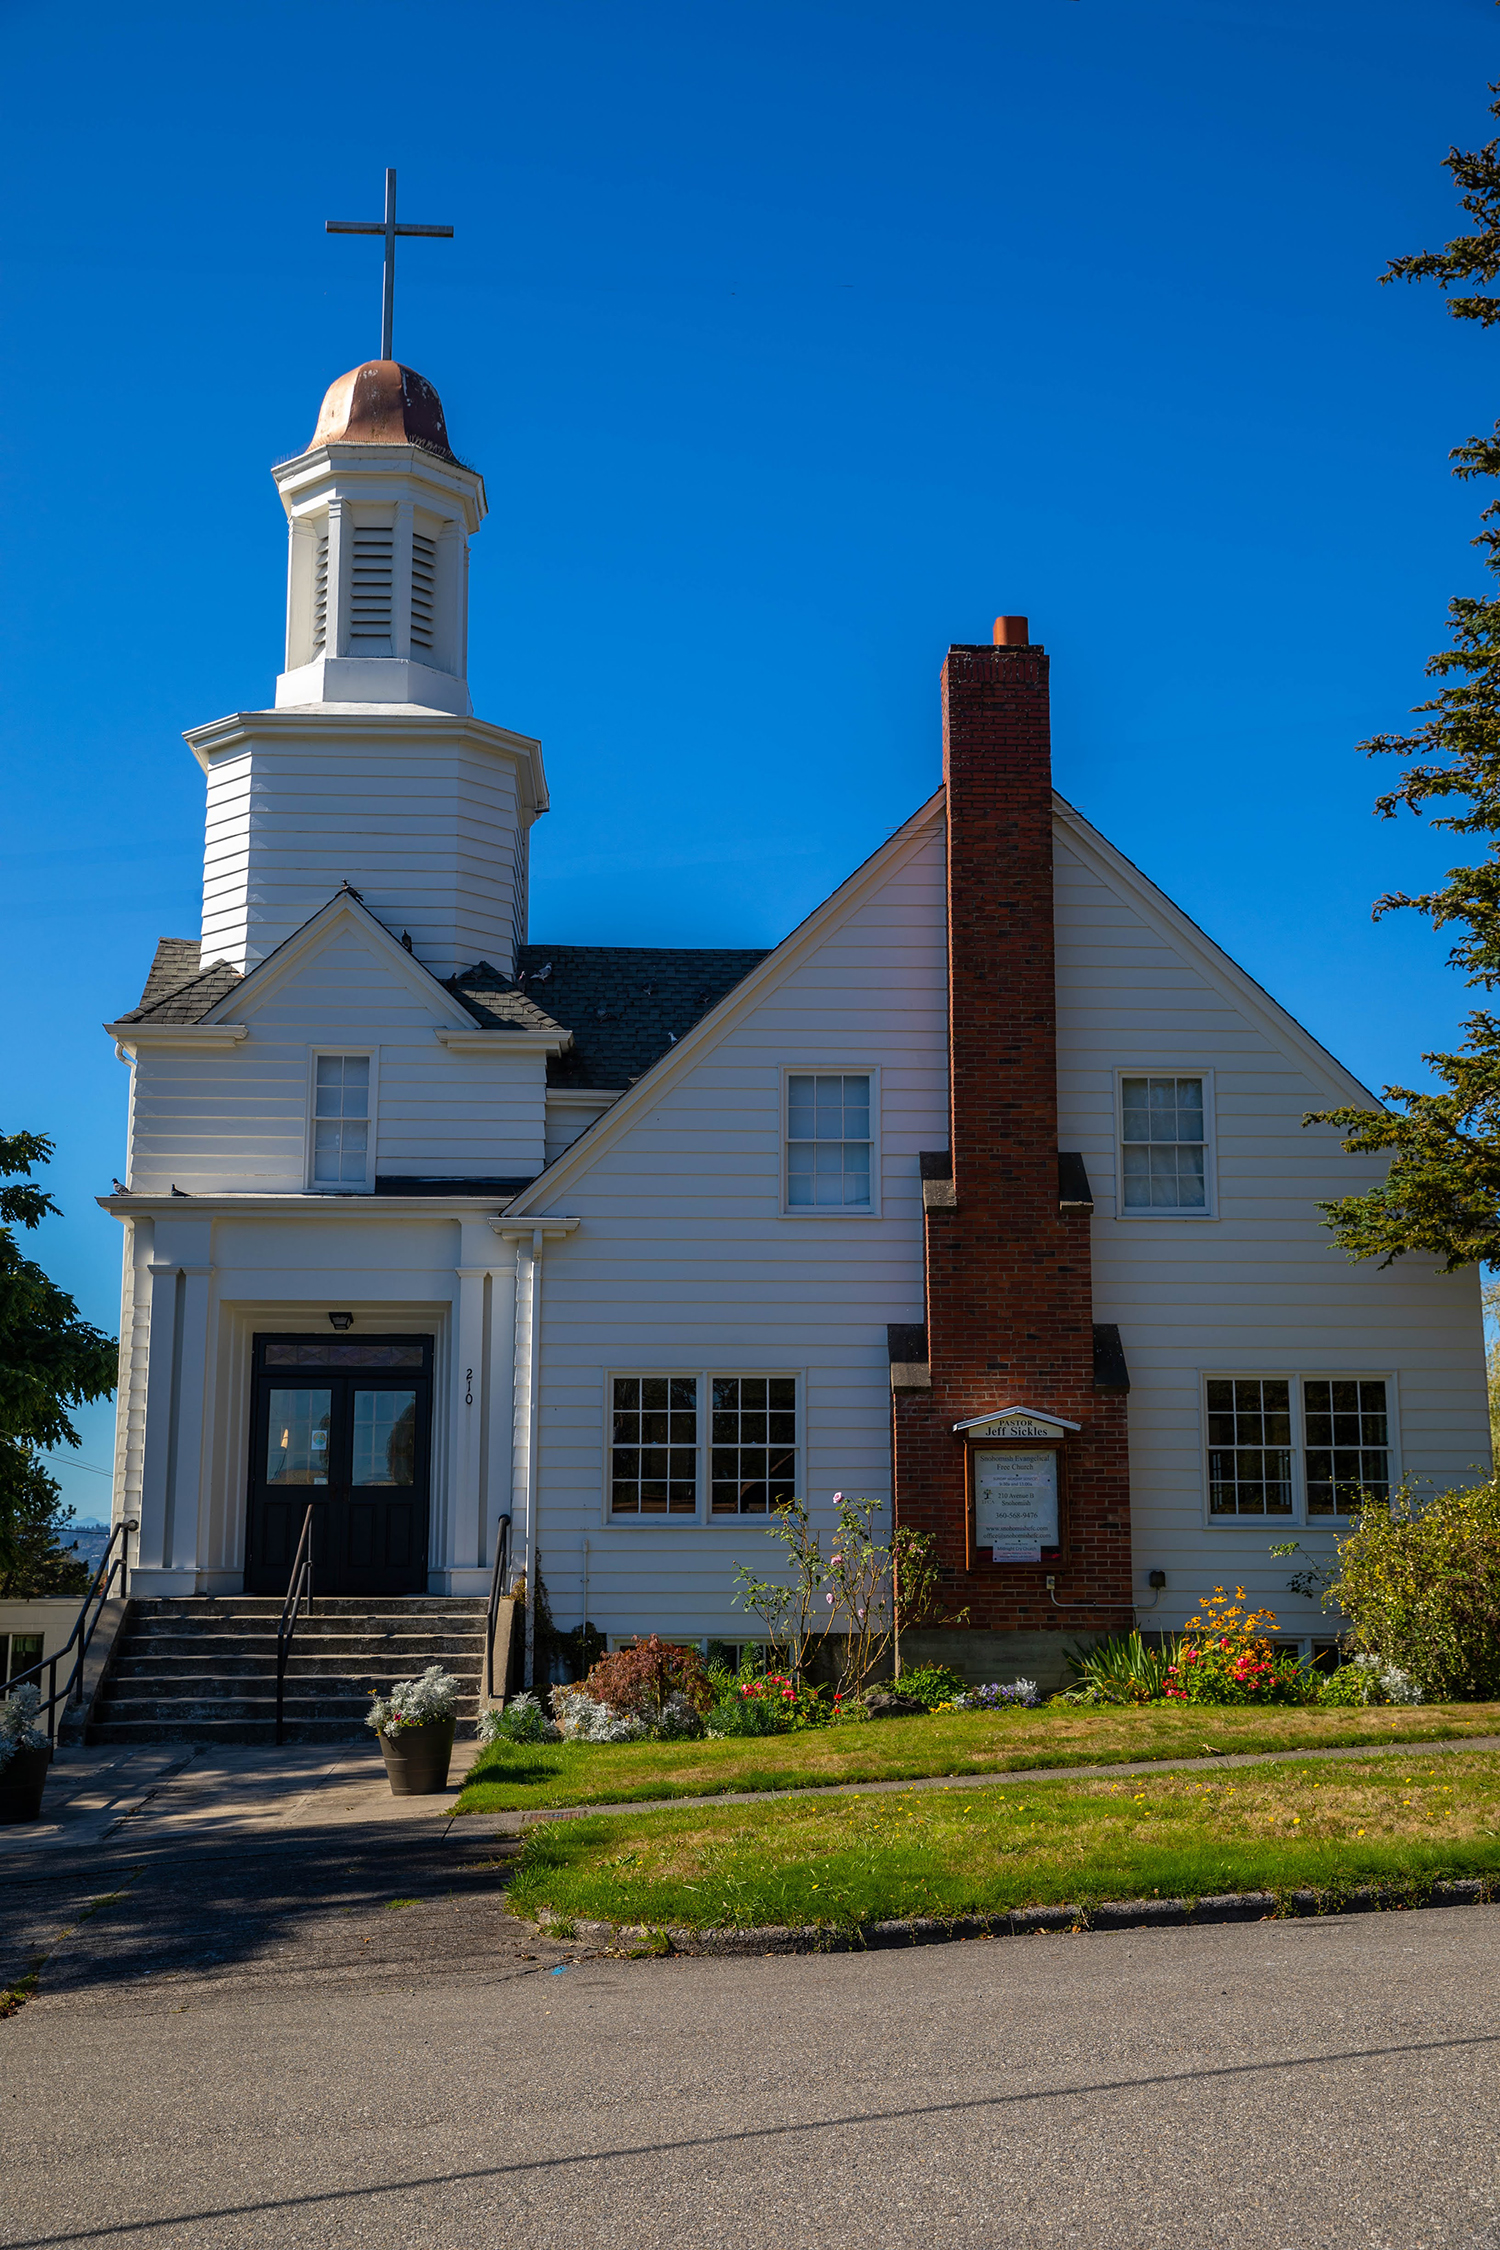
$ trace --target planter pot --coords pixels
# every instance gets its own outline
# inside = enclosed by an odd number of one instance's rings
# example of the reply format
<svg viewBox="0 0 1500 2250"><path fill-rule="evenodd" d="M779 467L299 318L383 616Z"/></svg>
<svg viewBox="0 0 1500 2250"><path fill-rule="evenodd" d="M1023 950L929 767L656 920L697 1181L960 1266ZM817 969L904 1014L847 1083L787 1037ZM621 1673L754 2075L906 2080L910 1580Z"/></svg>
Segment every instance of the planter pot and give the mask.
<svg viewBox="0 0 1500 2250"><path fill-rule="evenodd" d="M0 1770L0 1824L36 1820L40 1815L43 1791L52 1753L49 1745L38 1748L17 1749Z"/></svg>
<svg viewBox="0 0 1500 2250"><path fill-rule="evenodd" d="M378 1736L393 1794L440 1794L446 1787L457 1719L452 1716L413 1727L404 1727L395 1737L382 1733Z"/></svg>

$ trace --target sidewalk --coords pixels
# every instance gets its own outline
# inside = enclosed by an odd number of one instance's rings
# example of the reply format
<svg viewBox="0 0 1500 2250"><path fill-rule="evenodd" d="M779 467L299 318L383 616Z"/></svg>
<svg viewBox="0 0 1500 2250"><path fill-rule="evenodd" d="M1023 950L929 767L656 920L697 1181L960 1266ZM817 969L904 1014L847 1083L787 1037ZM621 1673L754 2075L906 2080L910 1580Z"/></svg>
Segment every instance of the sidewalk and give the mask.
<svg viewBox="0 0 1500 2250"><path fill-rule="evenodd" d="M448 1815L480 1746L473 1741L455 1745L448 1789L431 1797L395 1797L391 1792L378 1745L361 1743L318 1746L188 1746L62 1748L53 1759L39 1821L0 1826L0 1876L45 1857L112 1843L138 1851L194 1838L248 1836L292 1839L307 1830L428 1819Z"/></svg>

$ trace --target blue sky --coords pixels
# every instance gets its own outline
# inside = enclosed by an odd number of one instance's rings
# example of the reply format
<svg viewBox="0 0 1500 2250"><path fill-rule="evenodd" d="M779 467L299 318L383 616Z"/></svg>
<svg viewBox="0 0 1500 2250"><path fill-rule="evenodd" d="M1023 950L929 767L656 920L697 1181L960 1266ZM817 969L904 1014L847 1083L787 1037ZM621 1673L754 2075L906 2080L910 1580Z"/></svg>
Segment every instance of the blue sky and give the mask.
<svg viewBox="0 0 1500 2250"><path fill-rule="evenodd" d="M937 670L948 642L985 639L997 611L1024 611L1052 653L1058 786L1369 1083L1414 1078L1466 1004L1433 935L1407 917L1371 924L1374 894L1420 883L1452 855L1413 823L1377 824L1360 738L1403 721L1453 593L1478 587L1474 493L1448 481L1446 448L1496 418L1495 342L1445 317L1435 293L1376 286L1386 259L1456 231L1445 148L1484 139L1500 24L1488 0L760 0L429 4L20 7L4 5L3 288L10 333L2 475L4 1121L57 1135L52 1184L66 1211L32 1242L92 1319L115 1326L119 1230L91 1201L121 1165L127 1077L98 1026L136 1000L156 936L197 934L202 782L180 730L271 698L282 627L284 526L267 465L305 445L327 382L379 348L379 245L323 235L325 217L374 217L393 162L406 218L454 223L456 240L403 250L395 351L439 385L457 449L485 471L492 514L473 548L471 685L482 715L543 737L555 807L536 834L532 933L544 942L773 943L924 797L938 776ZM109 1415L85 1415L83 1462L108 1463ZM78 1468L65 1489L91 1515L108 1484Z"/></svg>

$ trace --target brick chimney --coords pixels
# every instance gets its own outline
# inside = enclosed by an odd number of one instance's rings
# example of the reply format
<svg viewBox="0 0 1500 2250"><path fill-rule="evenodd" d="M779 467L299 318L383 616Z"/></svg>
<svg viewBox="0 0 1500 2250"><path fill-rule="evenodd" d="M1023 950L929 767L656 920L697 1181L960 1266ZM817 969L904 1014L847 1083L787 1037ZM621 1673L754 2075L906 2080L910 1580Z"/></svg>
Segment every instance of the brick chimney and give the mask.
<svg viewBox="0 0 1500 2250"><path fill-rule="evenodd" d="M926 1236L926 1333L892 1335L896 1519L937 1536L947 1608L970 1608L970 1628L986 1635L1128 1628L1131 1587L1128 1468L1123 1368L1114 1330L1096 1331L1092 1320L1091 1205L1082 1158L1058 1151L1048 655L1029 640L1025 618L997 619L994 645L950 647L942 676L948 850L950 1151L922 1157ZM1059 1544L1038 1563L995 1562L974 1540L964 1445L954 1426L1011 1405L1080 1426L1061 1443ZM974 1658L1004 1668L1008 1651L986 1643ZM1036 1655L1017 1643L1008 1658L1022 1670Z"/></svg>

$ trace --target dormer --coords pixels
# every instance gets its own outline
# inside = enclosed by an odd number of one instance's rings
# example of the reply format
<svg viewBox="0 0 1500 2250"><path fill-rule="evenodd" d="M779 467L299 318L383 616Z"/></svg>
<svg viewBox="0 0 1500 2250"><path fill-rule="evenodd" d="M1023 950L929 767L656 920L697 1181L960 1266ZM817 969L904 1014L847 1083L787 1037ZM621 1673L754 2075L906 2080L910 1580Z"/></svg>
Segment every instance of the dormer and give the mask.
<svg viewBox="0 0 1500 2250"><path fill-rule="evenodd" d="M487 513L483 479L452 454L439 395L423 376L393 361L381 359L344 374L328 389L309 448L272 472L289 520L286 668L275 689L277 708L340 704L413 705L468 717L472 709L466 681L468 540Z"/></svg>

